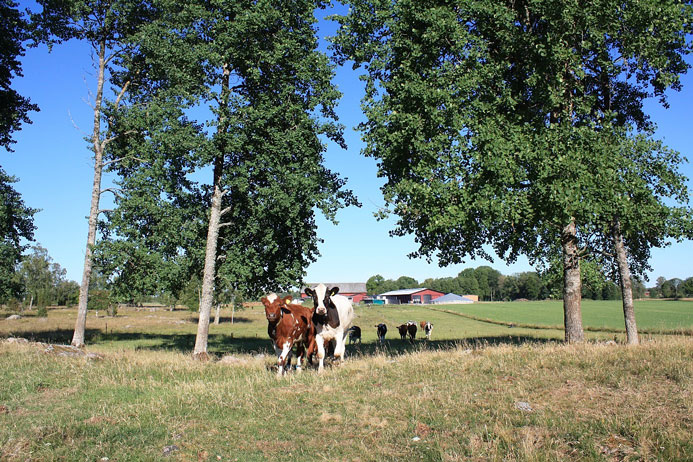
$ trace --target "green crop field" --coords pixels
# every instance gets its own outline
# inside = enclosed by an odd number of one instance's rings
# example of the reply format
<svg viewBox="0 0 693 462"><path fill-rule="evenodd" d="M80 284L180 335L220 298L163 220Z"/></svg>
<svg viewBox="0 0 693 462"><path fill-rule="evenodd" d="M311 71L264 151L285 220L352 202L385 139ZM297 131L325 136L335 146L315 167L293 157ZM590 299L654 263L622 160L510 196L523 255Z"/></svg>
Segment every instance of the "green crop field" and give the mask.
<svg viewBox="0 0 693 462"><path fill-rule="evenodd" d="M693 399L693 338L686 333L691 327L684 303L653 302L635 305L641 323L668 332L643 335L643 345L632 348L603 340L624 340L612 302L585 302L585 325L614 326L613 330L587 331L588 344L573 346L562 345L563 331L549 327L561 323L560 303L447 305L448 313L424 306L357 307L355 323L363 328L363 344L347 346L348 360L340 365L330 365L322 375L311 369L276 378L263 310L257 306L233 313L223 309L221 324L210 326L210 349L216 360L204 363L190 358L196 330L196 314L183 310L122 308L117 317L97 317L90 311L87 326L87 356L48 348L45 343L0 341L0 460L6 461L300 461L329 460L352 461L680 461L693 460ZM0 320L0 338L23 337L36 342L70 343L76 309L50 309L47 318L37 318L30 313L18 320ZM433 340L400 341L395 326L408 320L434 322ZM377 345L374 325L383 321L390 327L385 346ZM555 318L546 319L537 314L543 310Z"/></svg>
<svg viewBox="0 0 693 462"><path fill-rule="evenodd" d="M485 319L522 325L547 326L563 326L563 310L561 301L529 301L527 302L511 302L479 303L463 305L445 305L439 308L464 314L479 319ZM644 300L635 302L636 321L639 329L643 331L693 330L693 300ZM582 300L583 326L587 328L620 330L624 329L622 305L621 300L609 301Z"/></svg>

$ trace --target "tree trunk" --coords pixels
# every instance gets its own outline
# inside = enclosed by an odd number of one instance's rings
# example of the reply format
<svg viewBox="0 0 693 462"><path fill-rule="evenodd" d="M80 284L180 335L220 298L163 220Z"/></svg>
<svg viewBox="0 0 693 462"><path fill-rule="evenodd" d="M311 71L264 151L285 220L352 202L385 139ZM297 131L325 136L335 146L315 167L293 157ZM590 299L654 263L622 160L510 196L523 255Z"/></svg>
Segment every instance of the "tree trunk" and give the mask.
<svg viewBox="0 0 693 462"><path fill-rule="evenodd" d="M576 228L574 221L572 221L563 229L561 239L563 252L564 274L563 304L564 310L565 341L568 343L580 343L584 341L584 335L581 317L581 287L580 262L577 243Z"/></svg>
<svg viewBox="0 0 693 462"><path fill-rule="evenodd" d="M627 339L627 345L639 345L639 340L635 316L632 290L631 275L627 259L627 252L623 240L619 220L614 220L612 231L619 273L623 304L623 308Z"/></svg>
<svg viewBox="0 0 693 462"><path fill-rule="evenodd" d="M105 74L105 55L106 49L104 40L99 43L99 65L96 97L94 107L94 122L92 140L94 155L94 174L90 212L88 220L88 233L82 281L80 288L77 318L71 345L78 347L83 347L85 342L85 334L89 285L93 267L92 250L95 243L98 212L101 189L101 182L103 166L103 146L101 142L101 132L100 128L102 99Z"/></svg>
<svg viewBox="0 0 693 462"><path fill-rule="evenodd" d="M215 325L219 325L220 315L220 304L217 304L215 308L215 316L214 323Z"/></svg>
<svg viewBox="0 0 693 462"><path fill-rule="evenodd" d="M218 151L214 161L213 180L213 191L208 229L199 311L198 329L193 354L193 358L200 360L206 360L210 358L207 352L209 325L211 308L214 300L214 286L216 271L216 259L218 239L222 212L222 201L224 193L222 189L221 181L224 165L225 148L223 140L227 129L227 120L224 114L228 107L230 93L229 84L230 72L229 67L225 65L223 70L221 100L217 132L222 134L220 143L217 147Z"/></svg>
<svg viewBox="0 0 693 462"><path fill-rule="evenodd" d="M215 280L217 244L218 239L221 214L221 209L223 193L220 183L223 166L223 157L219 155L215 162L214 173L214 191L211 205L205 256L199 312L198 328L193 355L194 359L205 360L209 359L207 349L210 315L214 297L214 284Z"/></svg>

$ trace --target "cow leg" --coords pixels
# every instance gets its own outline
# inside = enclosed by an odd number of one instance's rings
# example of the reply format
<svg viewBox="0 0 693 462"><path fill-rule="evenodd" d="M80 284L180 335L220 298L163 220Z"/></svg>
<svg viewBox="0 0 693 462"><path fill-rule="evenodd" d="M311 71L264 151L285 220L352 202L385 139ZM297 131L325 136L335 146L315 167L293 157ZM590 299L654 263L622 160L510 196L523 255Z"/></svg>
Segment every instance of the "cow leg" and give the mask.
<svg viewBox="0 0 693 462"><path fill-rule="evenodd" d="M334 354L335 359L339 359L340 363L341 362L345 359L346 353L346 338L345 336L343 337L337 337L336 340L336 344Z"/></svg>
<svg viewBox="0 0 693 462"><path fill-rule="evenodd" d="M297 362L295 368L296 366L296 371L299 372L302 370L302 364L306 353L306 349L303 343L301 342L297 344L296 350Z"/></svg>
<svg viewBox="0 0 693 462"><path fill-rule="evenodd" d="M321 373L324 369L324 363L325 351L324 338L321 336L316 336L316 340L318 360L318 372Z"/></svg>
<svg viewBox="0 0 693 462"><path fill-rule="evenodd" d="M280 378L284 372L284 368L288 361L288 367L290 367L290 358L292 345L291 342L287 341L283 345L283 347L278 359L278 370L277 374Z"/></svg>

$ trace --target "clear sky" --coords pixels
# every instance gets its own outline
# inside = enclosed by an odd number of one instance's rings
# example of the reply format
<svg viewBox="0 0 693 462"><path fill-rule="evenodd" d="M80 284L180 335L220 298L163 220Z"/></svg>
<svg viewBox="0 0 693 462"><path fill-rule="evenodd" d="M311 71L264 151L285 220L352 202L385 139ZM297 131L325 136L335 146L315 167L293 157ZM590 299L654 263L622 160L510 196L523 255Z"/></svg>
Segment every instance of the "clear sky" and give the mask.
<svg viewBox="0 0 693 462"><path fill-rule="evenodd" d="M36 241L47 249L52 258L67 270L68 278L80 282L84 258L93 171L92 154L84 140L91 132L93 117L91 92L95 90L95 74L88 46L74 41L54 47L50 54L45 46L28 50L23 60L23 77L15 79L13 87L40 107L40 112L30 114L32 124L15 133L14 154L0 148L0 165L10 174L20 178L15 186L28 206L41 209L35 216ZM373 215L384 203L380 190L383 180L376 177L376 160L360 155L363 144L355 127L364 118L359 104L363 93L363 84L351 67L338 68L335 82L344 95L339 107L340 122L345 125L346 151L331 143L325 155L327 166L348 179L348 187L355 192L363 206L341 210L337 217L339 224L333 225L320 217L318 234L324 241L318 261L307 267L306 282L363 282L377 273L390 280L406 274L420 281L430 277L456 276L463 268L490 265L504 274L534 270L523 258L511 266L498 259L490 263L483 260L470 260L465 263L441 268L435 261L427 263L425 259L408 259L407 254L417 249L412 237L390 237L389 232L394 226L394 218L378 222ZM670 109L663 109L657 101L648 101L647 110L658 126L658 137L687 157L693 158L693 73L683 78L683 92L669 92ZM693 275L693 242L674 243L665 249L653 249L651 263L653 270L649 275L652 283L658 276L687 278ZM331 34L335 26L321 23L320 38ZM688 178L693 178L693 166L688 162L682 170ZM110 198L106 196L101 208L107 208ZM103 187L112 179L105 177ZM21 6L30 6L29 2L23 1Z"/></svg>

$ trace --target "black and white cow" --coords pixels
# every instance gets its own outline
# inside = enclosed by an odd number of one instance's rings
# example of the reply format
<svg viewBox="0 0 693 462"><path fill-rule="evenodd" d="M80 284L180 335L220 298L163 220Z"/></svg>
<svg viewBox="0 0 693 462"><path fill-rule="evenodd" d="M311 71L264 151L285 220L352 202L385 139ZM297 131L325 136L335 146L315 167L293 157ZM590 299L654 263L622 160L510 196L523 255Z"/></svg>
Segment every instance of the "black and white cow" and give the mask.
<svg viewBox="0 0 693 462"><path fill-rule="evenodd" d="M336 294L340 291L338 287L328 288L322 283L312 289L306 288L305 293L313 298L314 309L313 320L316 330L316 339L319 363L318 372L322 372L324 368L324 361L326 345L329 341L335 340L334 357L343 360L345 355L346 337L354 317L354 313L351 301L346 297Z"/></svg>
<svg viewBox="0 0 693 462"><path fill-rule="evenodd" d="M387 334L387 328L386 324L382 323L381 323L377 325L376 324L377 332L377 336L381 344L384 343L386 332Z"/></svg>
<svg viewBox="0 0 693 462"><path fill-rule="evenodd" d="M348 333L349 344L356 343L356 342L361 343L361 330L359 326L353 326L349 328Z"/></svg>
<svg viewBox="0 0 693 462"><path fill-rule="evenodd" d="M422 321L421 320L420 325L426 336L426 340L430 340L431 335L433 326L433 324L427 321Z"/></svg>

